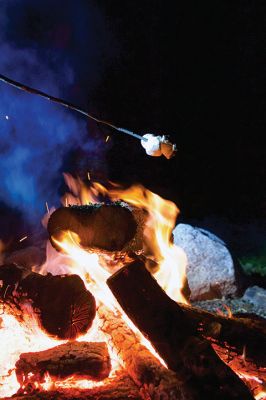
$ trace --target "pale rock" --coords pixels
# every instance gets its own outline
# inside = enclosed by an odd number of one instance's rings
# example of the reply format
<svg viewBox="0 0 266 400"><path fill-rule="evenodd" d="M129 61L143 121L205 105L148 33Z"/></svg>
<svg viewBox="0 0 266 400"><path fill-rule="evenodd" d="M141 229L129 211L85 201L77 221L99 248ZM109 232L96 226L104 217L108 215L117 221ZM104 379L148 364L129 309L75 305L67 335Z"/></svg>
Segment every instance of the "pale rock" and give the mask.
<svg viewBox="0 0 266 400"><path fill-rule="evenodd" d="M194 227L187 224L178 224L173 232L174 243L185 251L187 258L187 278L189 287L191 291L190 300L204 300L209 299L235 296L238 290L236 282L234 263L231 255L224 242L216 236L206 230Z"/></svg>
<svg viewBox="0 0 266 400"><path fill-rule="evenodd" d="M256 286L252 286L247 289L243 297L243 300L248 302L263 310L265 313L266 309L266 290L260 287Z"/></svg>

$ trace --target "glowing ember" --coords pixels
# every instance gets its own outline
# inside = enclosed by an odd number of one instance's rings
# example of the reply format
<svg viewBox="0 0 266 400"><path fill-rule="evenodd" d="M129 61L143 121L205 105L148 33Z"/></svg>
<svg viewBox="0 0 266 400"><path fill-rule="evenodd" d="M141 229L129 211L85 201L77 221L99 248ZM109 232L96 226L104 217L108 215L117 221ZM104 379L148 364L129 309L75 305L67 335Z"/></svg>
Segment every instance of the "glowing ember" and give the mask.
<svg viewBox="0 0 266 400"><path fill-rule="evenodd" d="M0 397L9 396L13 394L19 389L19 385L17 381L14 368L17 360L22 352L35 351L43 350L61 343L51 338L50 338L43 332L39 329L37 323L34 323L34 319L29 314L28 324L23 325L18 322L12 315L2 314L2 323L0 331L0 342L3 344L0 349Z"/></svg>

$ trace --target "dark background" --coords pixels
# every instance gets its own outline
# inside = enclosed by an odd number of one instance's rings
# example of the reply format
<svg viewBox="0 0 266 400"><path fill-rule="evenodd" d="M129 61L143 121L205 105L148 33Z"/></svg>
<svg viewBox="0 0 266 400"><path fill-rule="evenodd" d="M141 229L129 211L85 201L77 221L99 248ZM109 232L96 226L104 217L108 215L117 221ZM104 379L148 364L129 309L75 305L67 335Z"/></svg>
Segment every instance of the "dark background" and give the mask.
<svg viewBox="0 0 266 400"><path fill-rule="evenodd" d="M265 49L265 2L260 0L247 0L228 2L215 0L178 2L161 0L147 1L98 0L67 2L13 1L7 11L8 19L7 38L19 47L33 47L41 53L62 55L70 65L75 74L72 83L58 94L114 124L142 133L170 134L173 142L177 143L178 153L174 159L148 157L136 139L98 126L93 123L88 123L88 139L101 139L105 150L99 153L99 157L88 157L85 149L74 147L63 155L60 172L67 171L81 175L90 169L93 177L101 179L105 177L126 184L139 182L161 195L175 201L181 210L180 221L191 222L210 228L237 247L252 248L265 245L265 224L266 212L265 179L266 175L264 138L265 132L265 65L263 56ZM104 137L111 134L111 140L105 146ZM65 190L62 184L58 192Z"/></svg>

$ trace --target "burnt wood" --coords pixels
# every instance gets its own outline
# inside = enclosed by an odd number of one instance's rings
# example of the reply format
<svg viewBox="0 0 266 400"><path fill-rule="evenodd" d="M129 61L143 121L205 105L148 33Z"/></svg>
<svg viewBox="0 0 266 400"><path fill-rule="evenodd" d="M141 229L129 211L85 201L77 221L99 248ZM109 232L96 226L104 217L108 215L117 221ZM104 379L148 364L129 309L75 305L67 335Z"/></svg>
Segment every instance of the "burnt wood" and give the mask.
<svg viewBox="0 0 266 400"><path fill-rule="evenodd" d="M175 372L165 367L140 341L140 339L124 321L122 317L119 313L116 314L102 304L100 304L97 311L101 321L101 329L106 335L109 344L115 351L125 367L129 375L138 387L143 399L190 400L196 399L194 389L188 383L186 374L181 371Z"/></svg>
<svg viewBox="0 0 266 400"><path fill-rule="evenodd" d="M15 264L9 264L0 266L0 281L2 281L2 286L0 289L0 300L7 309L19 320L23 322L26 313L28 315L28 306L31 306L35 317L43 329L50 335L60 339L74 339L82 334L86 333L90 327L96 314L96 303L94 297L86 288L81 278L77 275L70 275L54 276L50 274L44 276L30 271Z"/></svg>
<svg viewBox="0 0 266 400"><path fill-rule="evenodd" d="M111 363L106 343L100 342L70 342L42 351L36 352L22 353L19 359L16 363L16 374L19 384L25 393L28 385L32 386L45 382L45 376L48 372L50 377L56 380L63 379L73 376L78 379L85 379L97 381L102 380L108 377L111 370Z"/></svg>
<svg viewBox="0 0 266 400"><path fill-rule="evenodd" d="M244 355L246 360L248 360L260 367L266 367L266 321L263 319L259 320L248 318L225 317L197 308L182 304L178 304L189 320L194 329L212 342L219 345L220 347L230 349L240 356Z"/></svg>
<svg viewBox="0 0 266 400"><path fill-rule="evenodd" d="M120 251L124 249L127 243L133 239L137 232L137 223L130 209L120 203L103 204L99 203L90 205L62 207L53 212L48 222L47 228L52 245L58 250L61 250L56 243L51 239L54 238L60 240L63 231L71 231L75 233L79 236L81 246L85 248L95 248L110 251Z"/></svg>
<svg viewBox="0 0 266 400"><path fill-rule="evenodd" d="M188 385L194 390L194 399L211 399L215 398L221 400L237 400L253 399L249 390L233 371L225 364L221 360L215 352L208 341L198 334L184 311L177 303L170 299L145 267L142 261L137 260L126 266L110 277L107 282L109 287L122 307L129 317L151 343L166 363L170 369L186 376Z"/></svg>

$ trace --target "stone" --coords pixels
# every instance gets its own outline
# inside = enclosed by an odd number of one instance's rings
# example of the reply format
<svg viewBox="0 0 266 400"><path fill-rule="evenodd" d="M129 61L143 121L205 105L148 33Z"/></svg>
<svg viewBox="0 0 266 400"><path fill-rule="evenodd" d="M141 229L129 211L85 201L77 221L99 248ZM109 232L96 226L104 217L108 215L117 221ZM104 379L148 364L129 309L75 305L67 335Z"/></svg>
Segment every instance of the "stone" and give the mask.
<svg viewBox="0 0 266 400"><path fill-rule="evenodd" d="M206 300L210 299L236 296L238 291L238 286L236 280L236 276L233 258L223 241L215 235L206 230L186 224L178 224L173 232L174 243L185 251L187 258L187 278L189 287L191 292L190 297L190 301L201 300Z"/></svg>
<svg viewBox="0 0 266 400"><path fill-rule="evenodd" d="M248 302L254 305L258 308L265 312L266 312L266 290L257 286L253 286L248 288L243 296L243 300Z"/></svg>

